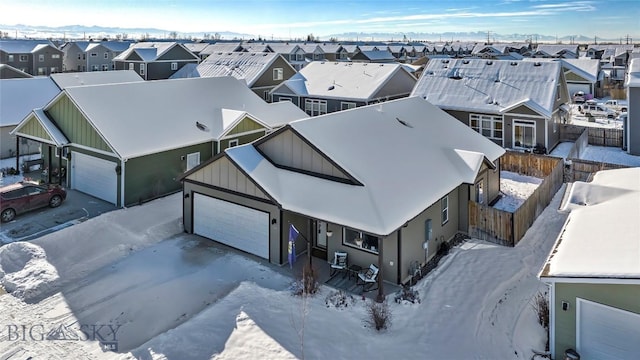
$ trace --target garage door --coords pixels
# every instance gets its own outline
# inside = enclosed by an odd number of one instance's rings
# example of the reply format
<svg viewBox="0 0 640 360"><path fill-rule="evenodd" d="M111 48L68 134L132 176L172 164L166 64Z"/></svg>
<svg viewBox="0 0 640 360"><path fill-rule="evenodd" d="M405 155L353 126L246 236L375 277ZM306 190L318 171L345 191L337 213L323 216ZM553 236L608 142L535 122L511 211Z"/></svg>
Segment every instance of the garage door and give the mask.
<svg viewBox="0 0 640 360"><path fill-rule="evenodd" d="M116 163L77 152L72 152L71 161L72 165L71 180L71 187L77 190L114 204L117 204L117 175L115 171Z"/></svg>
<svg viewBox="0 0 640 360"><path fill-rule="evenodd" d="M598 359L637 359L640 352L640 315L582 299L577 299L577 335L576 344L577 350L583 360Z"/></svg>
<svg viewBox="0 0 640 360"><path fill-rule="evenodd" d="M581 91L585 94L591 94L591 92L589 84L578 84L574 83L572 84L568 83L567 86L569 93L570 96L573 96L576 92Z"/></svg>
<svg viewBox="0 0 640 360"><path fill-rule="evenodd" d="M195 193L193 198L194 204L193 209L194 233L269 260L269 213L253 209L226 201Z"/></svg>

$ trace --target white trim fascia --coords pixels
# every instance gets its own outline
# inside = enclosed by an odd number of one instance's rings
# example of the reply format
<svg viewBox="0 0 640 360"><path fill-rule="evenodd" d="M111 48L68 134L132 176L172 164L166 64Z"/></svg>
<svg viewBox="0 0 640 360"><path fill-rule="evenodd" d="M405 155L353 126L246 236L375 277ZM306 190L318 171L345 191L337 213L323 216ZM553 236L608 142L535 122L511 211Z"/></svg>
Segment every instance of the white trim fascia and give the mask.
<svg viewBox="0 0 640 360"><path fill-rule="evenodd" d="M615 278L595 277L591 278L585 277L555 277L551 276L549 277L543 276L539 279L547 284L562 283L589 284L603 284L626 285L640 285L640 278Z"/></svg>
<svg viewBox="0 0 640 360"><path fill-rule="evenodd" d="M121 178L121 182L120 201L120 207L123 208L125 207L125 202L124 204L125 198L125 175L126 161L125 159L121 159L121 175L120 173Z"/></svg>
<svg viewBox="0 0 640 360"><path fill-rule="evenodd" d="M122 157L116 153L113 153L98 149L79 144L75 143L70 143L63 146L66 147L74 147L76 148L85 150L104 155L117 158L118 159L122 159Z"/></svg>
<svg viewBox="0 0 640 360"><path fill-rule="evenodd" d="M544 145L546 149L549 149L549 131L548 127L549 121L545 121L544 124L544 138L545 142Z"/></svg>
<svg viewBox="0 0 640 360"><path fill-rule="evenodd" d="M581 348L580 339L580 325L581 321L580 316L580 312L583 299L576 297L575 300L575 308L576 306L575 315L575 344L576 348L575 350L579 352Z"/></svg>
<svg viewBox="0 0 640 360"><path fill-rule="evenodd" d="M16 133L11 133L11 135L19 136L20 137L25 138L38 142L45 143L51 145L55 147L58 147L58 144L55 143L55 141L50 141L40 138L38 138L34 136L23 134L19 132L14 132ZM70 144L65 144L67 145L63 145L63 146L67 146Z"/></svg>
<svg viewBox="0 0 640 360"><path fill-rule="evenodd" d="M549 317L550 317L549 328L549 348L552 358L555 354L555 315L556 311L555 306L555 296L556 298L555 289L555 283L549 284L550 290L549 308L550 312Z"/></svg>
<svg viewBox="0 0 640 360"><path fill-rule="evenodd" d="M226 135L222 137L219 138L220 141L228 139L231 139L247 135L249 135L261 132L267 132L265 131L271 128L269 127L267 128L254 130L240 133L230 135Z"/></svg>

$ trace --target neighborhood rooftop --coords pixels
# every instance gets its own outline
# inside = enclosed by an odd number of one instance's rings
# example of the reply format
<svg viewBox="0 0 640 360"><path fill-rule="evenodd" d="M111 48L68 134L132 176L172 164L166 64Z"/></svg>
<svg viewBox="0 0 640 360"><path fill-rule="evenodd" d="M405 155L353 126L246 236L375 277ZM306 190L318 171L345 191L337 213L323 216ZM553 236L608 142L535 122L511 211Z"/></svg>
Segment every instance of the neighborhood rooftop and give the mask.
<svg viewBox="0 0 640 360"><path fill-rule="evenodd" d="M192 65L179 75L174 74L171 78L190 77L210 77L231 76L235 78L244 80L250 87L255 83L264 72L280 55L276 53L256 52L227 52L225 53L214 53L201 63L197 65Z"/></svg>
<svg viewBox="0 0 640 360"><path fill-rule="evenodd" d="M26 117L33 109L42 107L59 94L60 90L52 80L48 77L36 77L34 78L6 79L0 80L0 126L9 126L16 125Z"/></svg>
<svg viewBox="0 0 640 360"><path fill-rule="evenodd" d="M562 65L558 62L532 62L497 60L471 59L438 59L428 63L421 77L413 90L412 95L420 96L433 104L449 110L476 111L485 111L489 113L499 113L507 110L517 105L526 103L544 116L551 117L557 95L557 87Z"/></svg>
<svg viewBox="0 0 640 360"><path fill-rule="evenodd" d="M110 84L140 81L144 81L134 70L117 70L115 71L102 71L86 72L64 73L56 73L50 75L51 79L57 84L60 89L64 89L68 87L90 85Z"/></svg>
<svg viewBox="0 0 640 360"><path fill-rule="evenodd" d="M227 155L251 178L286 210L380 235L388 235L416 216L462 183L472 183L485 159L492 163L504 153L503 149L451 117L440 109L417 97L412 97L301 120L290 123L291 128L363 185L353 185L312 176L276 167L259 152L254 143L225 150ZM395 144L390 147L379 145L383 143Z"/></svg>

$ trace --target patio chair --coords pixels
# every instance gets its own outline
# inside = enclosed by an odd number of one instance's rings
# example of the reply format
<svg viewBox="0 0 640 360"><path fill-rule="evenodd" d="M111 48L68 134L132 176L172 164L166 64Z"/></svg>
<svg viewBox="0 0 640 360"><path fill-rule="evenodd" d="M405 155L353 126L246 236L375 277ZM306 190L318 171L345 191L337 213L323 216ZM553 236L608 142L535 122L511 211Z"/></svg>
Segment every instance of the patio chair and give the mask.
<svg viewBox="0 0 640 360"><path fill-rule="evenodd" d="M347 258L347 253L345 252L335 252L334 254L334 258L333 263L330 263L330 267L331 269L330 276L332 277L338 273L339 272L343 272L343 278L346 273L347 267L348 269Z"/></svg>
<svg viewBox="0 0 640 360"><path fill-rule="evenodd" d="M379 287L378 286L377 278L379 271L378 267L373 264L371 264L368 269L358 273L358 277L356 280L356 285L362 285L362 293L375 290Z"/></svg>

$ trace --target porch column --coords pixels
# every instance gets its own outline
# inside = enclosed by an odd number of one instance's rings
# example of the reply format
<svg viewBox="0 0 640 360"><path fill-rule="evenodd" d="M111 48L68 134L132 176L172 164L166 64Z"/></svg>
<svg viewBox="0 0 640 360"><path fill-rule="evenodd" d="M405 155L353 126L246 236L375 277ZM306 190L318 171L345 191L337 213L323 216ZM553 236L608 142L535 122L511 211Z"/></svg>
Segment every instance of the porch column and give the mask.
<svg viewBox="0 0 640 360"><path fill-rule="evenodd" d="M380 303L384 302L385 298L383 286L383 261L384 237L381 237L379 242L378 265L378 273L377 277L378 287L378 293L376 298L376 302Z"/></svg>
<svg viewBox="0 0 640 360"><path fill-rule="evenodd" d="M48 153L47 172L47 183L51 183L52 165L52 150L51 146L48 146Z"/></svg>
<svg viewBox="0 0 640 360"><path fill-rule="evenodd" d="M57 150L59 162L58 160L58 184L61 185L62 185L62 160L63 148L56 148Z"/></svg>
<svg viewBox="0 0 640 360"><path fill-rule="evenodd" d="M16 171L16 175L21 173L20 172L19 160L20 158L20 137L18 136L16 136L16 165L15 167Z"/></svg>

